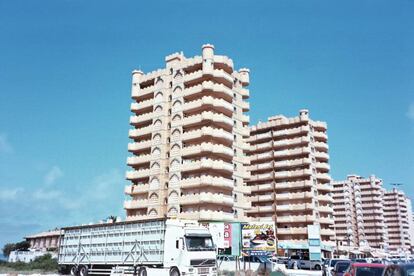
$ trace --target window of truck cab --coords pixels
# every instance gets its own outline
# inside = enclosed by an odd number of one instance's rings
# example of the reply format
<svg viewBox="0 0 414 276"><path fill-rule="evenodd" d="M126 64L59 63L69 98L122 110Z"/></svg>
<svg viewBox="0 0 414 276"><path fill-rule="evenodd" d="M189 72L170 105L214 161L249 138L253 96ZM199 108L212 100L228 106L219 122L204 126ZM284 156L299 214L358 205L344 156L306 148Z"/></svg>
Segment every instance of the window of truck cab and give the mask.
<svg viewBox="0 0 414 276"><path fill-rule="evenodd" d="M196 235L190 234L192 235L185 235L185 243L188 251L215 251L215 249L213 241L211 235Z"/></svg>

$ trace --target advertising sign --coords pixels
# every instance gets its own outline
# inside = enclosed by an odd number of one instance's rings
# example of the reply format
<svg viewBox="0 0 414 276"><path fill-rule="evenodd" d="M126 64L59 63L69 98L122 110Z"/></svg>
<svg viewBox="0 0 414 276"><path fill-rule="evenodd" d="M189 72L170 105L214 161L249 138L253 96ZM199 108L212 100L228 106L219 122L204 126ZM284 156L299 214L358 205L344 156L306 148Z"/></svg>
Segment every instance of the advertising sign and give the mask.
<svg viewBox="0 0 414 276"><path fill-rule="evenodd" d="M225 255L240 256L240 229L240 224L234 223L212 222L204 224L205 227L207 227L212 235L213 241L217 248L218 255Z"/></svg>
<svg viewBox="0 0 414 276"><path fill-rule="evenodd" d="M252 222L248 223L241 223L242 245L242 254L251 256L254 255L269 255L275 252L275 226L273 222L266 223L256 222Z"/></svg>

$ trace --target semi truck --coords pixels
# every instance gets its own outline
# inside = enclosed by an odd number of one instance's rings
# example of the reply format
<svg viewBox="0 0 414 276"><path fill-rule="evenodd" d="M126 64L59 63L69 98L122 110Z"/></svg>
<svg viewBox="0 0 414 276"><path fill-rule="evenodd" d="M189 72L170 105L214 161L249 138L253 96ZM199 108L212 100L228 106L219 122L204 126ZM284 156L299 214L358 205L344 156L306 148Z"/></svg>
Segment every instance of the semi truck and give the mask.
<svg viewBox="0 0 414 276"><path fill-rule="evenodd" d="M130 274L139 276L154 275L168 275L172 276L189 275L217 275L216 266L216 250L209 230L201 225L196 221L172 219L152 219L154 220L132 221L65 227L64 234L59 247L58 260L60 272L69 272L74 276L103 275L121 275Z"/></svg>

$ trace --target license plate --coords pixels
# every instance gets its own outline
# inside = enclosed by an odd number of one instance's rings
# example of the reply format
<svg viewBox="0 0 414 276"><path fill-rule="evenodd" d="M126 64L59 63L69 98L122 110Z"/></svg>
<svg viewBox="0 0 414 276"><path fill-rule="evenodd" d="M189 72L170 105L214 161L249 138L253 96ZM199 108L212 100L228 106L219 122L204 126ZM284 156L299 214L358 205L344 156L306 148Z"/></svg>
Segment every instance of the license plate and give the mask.
<svg viewBox="0 0 414 276"><path fill-rule="evenodd" d="M209 271L209 268L198 268L198 274L206 274L207 273L208 275Z"/></svg>

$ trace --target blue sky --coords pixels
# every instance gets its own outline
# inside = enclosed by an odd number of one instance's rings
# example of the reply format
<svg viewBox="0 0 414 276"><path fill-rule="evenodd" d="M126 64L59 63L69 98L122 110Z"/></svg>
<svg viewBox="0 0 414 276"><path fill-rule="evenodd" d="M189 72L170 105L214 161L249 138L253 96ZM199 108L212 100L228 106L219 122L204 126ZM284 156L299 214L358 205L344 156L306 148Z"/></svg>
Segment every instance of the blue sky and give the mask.
<svg viewBox="0 0 414 276"><path fill-rule="evenodd" d="M344 179L350 172L366 176L376 173L385 183L402 182L407 193L414 197L414 19L414 1L322 1L296 0L274 1L96 1L55 0L51 1L0 1L0 214L0 246L8 241L16 241L26 234L59 226L97 221L110 215L124 215L122 207L128 140L131 71L137 67L147 72L163 66L165 55L182 50L188 56L199 55L202 43L213 43L216 47L216 53L231 56L237 68L246 67L251 68L251 119L253 123L275 114L296 116L300 108L309 108L312 119L327 121L333 179Z"/></svg>

